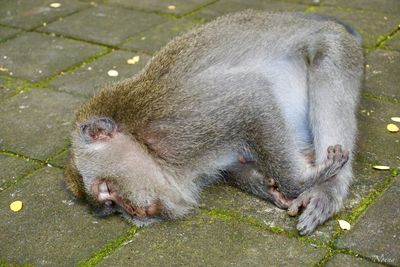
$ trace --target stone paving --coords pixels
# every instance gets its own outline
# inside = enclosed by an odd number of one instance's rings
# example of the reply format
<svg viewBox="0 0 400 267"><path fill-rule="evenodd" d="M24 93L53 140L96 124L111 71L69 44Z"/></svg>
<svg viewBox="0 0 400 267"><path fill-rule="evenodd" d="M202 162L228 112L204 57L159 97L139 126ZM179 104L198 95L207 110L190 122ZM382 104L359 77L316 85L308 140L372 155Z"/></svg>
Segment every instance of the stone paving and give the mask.
<svg viewBox="0 0 400 267"><path fill-rule="evenodd" d="M396 0L283 0L194 0L148 1L114 0L103 1L53 0L2 0L0 7L0 170L0 266L32 265L37 266L232 266L400 266L400 133L389 133L386 129L391 117L400 116L400 2ZM202 205L185 219L160 223L142 228L130 225L118 216L102 219L94 217L86 205L73 198L66 189L63 179L63 170L68 156L69 134L73 126L73 114L77 108L104 85L129 77L140 70L153 53L174 36L223 14L248 8L276 11L312 12L335 16L353 25L362 35L366 61L366 78L359 111L359 134L354 183L343 211L320 227L311 236L300 237L295 230L296 219L266 202L227 185L216 185L209 188L202 194ZM15 200L21 200L24 206L20 212L12 212L8 206ZM337 219L344 219L352 225L351 231L340 230ZM373 170L372 165L390 165L389 171ZM139 55L139 62L133 65L127 64L127 60ZM118 70L119 77L108 77L108 70Z"/></svg>

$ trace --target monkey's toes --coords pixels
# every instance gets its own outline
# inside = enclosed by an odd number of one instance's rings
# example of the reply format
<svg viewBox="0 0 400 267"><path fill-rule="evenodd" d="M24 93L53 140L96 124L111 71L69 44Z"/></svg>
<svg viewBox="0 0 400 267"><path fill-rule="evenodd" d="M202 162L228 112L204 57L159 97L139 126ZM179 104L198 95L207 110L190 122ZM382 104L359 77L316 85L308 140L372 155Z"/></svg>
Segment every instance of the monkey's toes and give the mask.
<svg viewBox="0 0 400 267"><path fill-rule="evenodd" d="M84 139L89 142L111 138L117 127L117 124L110 118L105 117L99 118L95 117L86 121L81 124L80 125L80 132Z"/></svg>
<svg viewBox="0 0 400 267"><path fill-rule="evenodd" d="M299 214L302 209L306 208L310 201L310 197L305 194L301 194L298 198L294 199L289 206L287 212L289 216L295 216Z"/></svg>
<svg viewBox="0 0 400 267"><path fill-rule="evenodd" d="M329 146L327 150L328 153L327 158L333 162L331 163L337 163L341 166L340 167L342 166L348 161L349 157L349 153L347 150L343 150L341 146L342 145L337 144L334 146Z"/></svg>

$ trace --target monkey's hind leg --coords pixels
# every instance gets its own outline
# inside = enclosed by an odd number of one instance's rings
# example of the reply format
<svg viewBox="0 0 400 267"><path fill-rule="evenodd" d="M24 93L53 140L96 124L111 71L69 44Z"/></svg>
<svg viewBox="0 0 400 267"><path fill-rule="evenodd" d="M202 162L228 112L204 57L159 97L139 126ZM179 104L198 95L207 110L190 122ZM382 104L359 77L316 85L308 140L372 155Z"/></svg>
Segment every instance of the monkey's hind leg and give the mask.
<svg viewBox="0 0 400 267"><path fill-rule="evenodd" d="M355 112L357 105L363 71L363 62L361 50L350 36L337 29L336 33L329 33L320 40L315 40L316 44L310 54L311 62L308 70L309 76L308 84L309 104L309 119L313 136L313 141L315 152L315 161L317 165L324 161L326 148L334 144L340 144L350 155L349 161L335 176L316 185L302 193L291 205L288 210L289 214L296 215L301 207L306 207L300 216L297 228L300 234L309 234L320 224L324 222L340 210L346 196L352 178L351 155L353 151L356 133L356 119Z"/></svg>
<svg viewBox="0 0 400 267"><path fill-rule="evenodd" d="M234 183L237 186L243 190L270 201L280 208L287 209L291 206L293 199L286 197L279 187L279 185L273 178L264 176L261 172L259 172L255 163L251 158L241 155L238 160L241 164L236 164L229 172L230 173L229 177ZM340 145L327 147L327 157L321 164L317 165L313 164L313 166L309 168L309 175L312 176L306 183L296 185L295 183L293 186L297 186L296 190L302 192L311 187L318 181L326 180L337 174L348 160L348 153L342 150ZM294 182L297 179L293 179Z"/></svg>

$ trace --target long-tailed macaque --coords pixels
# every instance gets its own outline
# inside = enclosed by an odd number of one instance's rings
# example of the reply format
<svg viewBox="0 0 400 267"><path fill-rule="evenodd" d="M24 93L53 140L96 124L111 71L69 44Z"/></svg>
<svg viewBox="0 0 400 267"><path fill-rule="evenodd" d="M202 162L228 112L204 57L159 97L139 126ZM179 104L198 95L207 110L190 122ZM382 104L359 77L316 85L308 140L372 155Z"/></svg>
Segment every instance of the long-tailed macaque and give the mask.
<svg viewBox="0 0 400 267"><path fill-rule="evenodd" d="M198 203L200 191L204 186L225 176L242 189L273 202L279 207L288 209L290 215L301 213L297 227L300 234L308 234L341 209L352 178L352 158L356 134L356 111L363 72L363 59L359 35L348 25L326 17L293 13L272 13L247 11L225 16L176 38L154 56L144 69L132 78L105 88L81 108L76 117L77 126L72 135L72 147L70 164L67 168L66 177L70 190L80 197L86 197L101 217L118 211L137 225L141 225L162 218L174 219L184 216Z"/></svg>

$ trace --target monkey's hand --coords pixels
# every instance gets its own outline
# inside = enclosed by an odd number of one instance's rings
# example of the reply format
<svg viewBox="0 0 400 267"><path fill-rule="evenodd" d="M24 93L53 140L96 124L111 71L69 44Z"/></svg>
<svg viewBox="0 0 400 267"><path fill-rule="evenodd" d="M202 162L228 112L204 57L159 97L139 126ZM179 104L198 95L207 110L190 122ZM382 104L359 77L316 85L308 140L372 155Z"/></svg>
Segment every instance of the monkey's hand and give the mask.
<svg viewBox="0 0 400 267"><path fill-rule="evenodd" d="M342 205L345 194L338 194L338 190L345 189L339 185L337 179L333 179L321 184L315 186L305 191L292 201L288 209L288 214L291 216L296 216L304 207L304 210L300 216L297 228L301 235L306 235L312 233L318 225L323 223L339 211Z"/></svg>

